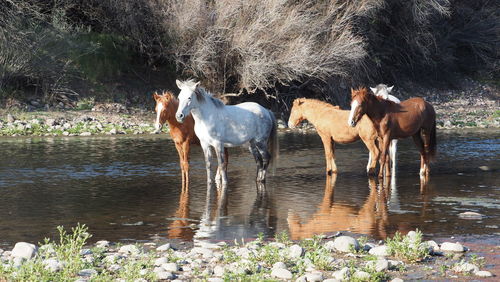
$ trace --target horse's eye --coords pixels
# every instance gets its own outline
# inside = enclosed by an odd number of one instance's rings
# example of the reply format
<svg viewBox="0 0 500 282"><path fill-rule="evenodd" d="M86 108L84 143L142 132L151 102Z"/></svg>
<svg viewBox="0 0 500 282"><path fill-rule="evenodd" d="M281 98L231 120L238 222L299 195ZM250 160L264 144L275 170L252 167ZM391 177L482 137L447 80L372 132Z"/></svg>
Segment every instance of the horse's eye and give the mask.
<svg viewBox="0 0 500 282"><path fill-rule="evenodd" d="M192 100L191 99L191 97L188 97L188 101Z"/></svg>

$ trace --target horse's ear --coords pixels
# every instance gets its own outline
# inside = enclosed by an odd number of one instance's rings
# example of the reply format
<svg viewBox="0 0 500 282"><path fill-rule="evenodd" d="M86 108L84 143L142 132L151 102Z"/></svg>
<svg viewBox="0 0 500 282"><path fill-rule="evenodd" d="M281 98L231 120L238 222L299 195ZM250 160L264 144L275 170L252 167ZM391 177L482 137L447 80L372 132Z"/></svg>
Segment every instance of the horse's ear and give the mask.
<svg viewBox="0 0 500 282"><path fill-rule="evenodd" d="M200 83L200 82L199 80L196 84L195 82L194 88L197 88Z"/></svg>
<svg viewBox="0 0 500 282"><path fill-rule="evenodd" d="M177 79L176 80L176 84L179 89L182 89L183 83Z"/></svg>
<svg viewBox="0 0 500 282"><path fill-rule="evenodd" d="M156 102L159 98L159 95L156 93L158 92L154 92L152 96L153 96L153 97Z"/></svg>
<svg viewBox="0 0 500 282"><path fill-rule="evenodd" d="M392 90L394 86L395 85L392 86L387 88L387 92L390 93Z"/></svg>
<svg viewBox="0 0 500 282"><path fill-rule="evenodd" d="M376 93L377 88L370 87L370 89L375 95Z"/></svg>

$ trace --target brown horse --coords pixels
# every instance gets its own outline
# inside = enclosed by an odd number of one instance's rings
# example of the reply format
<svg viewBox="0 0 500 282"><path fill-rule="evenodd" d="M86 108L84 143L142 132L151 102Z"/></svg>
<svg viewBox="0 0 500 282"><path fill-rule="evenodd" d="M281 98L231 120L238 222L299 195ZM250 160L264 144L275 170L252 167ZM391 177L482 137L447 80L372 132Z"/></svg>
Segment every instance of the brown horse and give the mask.
<svg viewBox="0 0 500 282"><path fill-rule="evenodd" d="M189 159L190 145L193 144L200 145L200 142L194 131L194 120L191 115L187 116L183 123L178 122L175 117L179 102L171 92L165 91L162 95L158 95L156 92L152 95L156 102L155 110L157 114L155 125L156 130L158 133L166 122L168 124L171 137L174 142L179 155L182 178L182 185L183 189L188 187L189 183ZM227 149L225 149L226 164L228 159ZM220 178L218 171L216 179Z"/></svg>
<svg viewBox="0 0 500 282"><path fill-rule="evenodd" d="M375 128L372 122L366 117L362 118L358 125L352 128L346 124L349 115L349 111L343 110L336 106L315 99L297 98L293 104L288 124L291 129L304 120L308 120L316 129L322 140L325 150L326 166L326 171L329 175L338 171L335 162L335 143L345 144L354 142L360 139L364 142L369 151L369 161L367 167L367 174L374 174L379 154L379 150L376 143L378 136Z"/></svg>
<svg viewBox="0 0 500 282"><path fill-rule="evenodd" d="M359 120L363 120L365 114L369 117L375 126L379 135L382 139L381 148L379 178L383 177L385 162L391 140L412 136L415 143L420 152L421 160L420 177L429 176L429 162L435 156L436 150L436 116L434 108L422 98L413 98L403 101L399 104L384 99L376 96L368 92L366 88L361 88L356 90L351 89L352 100L351 105L351 110L348 122L349 126L355 127ZM390 170L386 170L386 174L390 174Z"/></svg>

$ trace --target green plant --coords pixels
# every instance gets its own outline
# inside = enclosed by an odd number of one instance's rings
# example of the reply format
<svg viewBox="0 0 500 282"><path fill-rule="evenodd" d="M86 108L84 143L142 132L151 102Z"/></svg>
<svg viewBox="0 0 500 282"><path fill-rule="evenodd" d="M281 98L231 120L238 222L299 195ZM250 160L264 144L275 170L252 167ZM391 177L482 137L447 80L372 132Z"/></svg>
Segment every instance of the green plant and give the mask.
<svg viewBox="0 0 500 282"><path fill-rule="evenodd" d="M282 231L282 232L275 234L275 241L281 243L286 244L290 244L291 242L288 233L286 231Z"/></svg>
<svg viewBox="0 0 500 282"><path fill-rule="evenodd" d="M389 237L386 241L388 249L390 254L400 259L403 259L410 262L416 262L421 261L428 257L428 246L422 243L422 234L417 228L415 237L411 238L408 236L403 236L398 231L391 240Z"/></svg>

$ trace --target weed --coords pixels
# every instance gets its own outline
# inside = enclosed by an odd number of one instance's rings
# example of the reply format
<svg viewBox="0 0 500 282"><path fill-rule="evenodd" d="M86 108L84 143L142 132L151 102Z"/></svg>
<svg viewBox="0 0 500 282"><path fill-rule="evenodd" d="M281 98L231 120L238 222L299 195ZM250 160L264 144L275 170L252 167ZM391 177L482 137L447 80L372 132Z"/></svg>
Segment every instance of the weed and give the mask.
<svg viewBox="0 0 500 282"><path fill-rule="evenodd" d="M422 244L422 233L417 228L415 238L411 238L407 236L403 236L398 231L391 240L389 237L386 241L390 254L400 259L403 259L410 262L417 262L422 260L428 257L428 247L426 244Z"/></svg>

